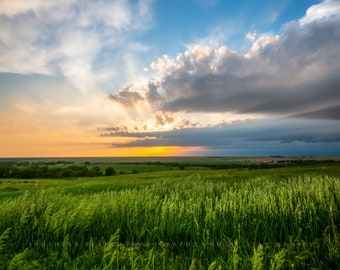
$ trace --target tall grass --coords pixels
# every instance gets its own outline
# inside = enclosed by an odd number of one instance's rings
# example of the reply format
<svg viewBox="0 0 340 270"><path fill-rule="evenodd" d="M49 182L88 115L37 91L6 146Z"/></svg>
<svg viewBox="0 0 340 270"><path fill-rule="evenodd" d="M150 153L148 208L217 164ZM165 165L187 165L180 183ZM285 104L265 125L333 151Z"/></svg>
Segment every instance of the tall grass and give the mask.
<svg viewBox="0 0 340 270"><path fill-rule="evenodd" d="M340 244L339 240L340 208L340 179L331 177L302 176L278 180L262 177L231 183L220 177L219 181L211 181L209 177L193 175L183 178L179 177L156 180L147 184L123 184L118 182L99 188L95 182L69 187L37 188L26 192L21 196L0 201L0 268L18 269L22 265L36 269L223 269L297 269L313 267L323 269L340 267Z"/></svg>

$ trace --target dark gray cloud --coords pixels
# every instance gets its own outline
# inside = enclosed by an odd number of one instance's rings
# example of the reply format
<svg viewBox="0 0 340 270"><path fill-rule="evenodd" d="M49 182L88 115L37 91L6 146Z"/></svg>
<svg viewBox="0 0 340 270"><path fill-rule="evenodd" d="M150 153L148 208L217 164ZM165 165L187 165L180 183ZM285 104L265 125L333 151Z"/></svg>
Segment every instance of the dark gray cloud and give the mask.
<svg viewBox="0 0 340 270"><path fill-rule="evenodd" d="M134 86L135 85L131 84L120 90L116 93L114 94L110 94L108 97L109 100L118 102L127 108L132 108L136 106L139 102L147 101L151 104L156 104L162 101L162 98L158 91L159 86L160 85L154 82L149 82L149 83L144 91L137 91L133 90Z"/></svg>
<svg viewBox="0 0 340 270"><path fill-rule="evenodd" d="M209 155L299 155L340 155L340 127L336 121L315 120L311 121L289 118L291 119L251 120L240 122L236 122L230 125L219 125L214 127L204 128L195 128L177 129L168 131L150 132L135 132L117 131L122 128L113 128L114 132L109 129L103 131L102 136L115 137L123 136L127 137L136 138L131 142L123 144L112 144L112 147L136 147L159 146L172 146L193 147L197 146L205 148Z"/></svg>
<svg viewBox="0 0 340 270"><path fill-rule="evenodd" d="M139 101L143 101L144 99L140 93L131 90L132 85L129 85L127 86L114 95L109 95L109 99L113 101L117 101L117 102L122 104L125 107L134 107Z"/></svg>
<svg viewBox="0 0 340 270"><path fill-rule="evenodd" d="M136 138L135 141L124 144L116 144L113 146L131 146L135 147L146 146L199 146L223 148L233 145L236 141L240 144L242 142L260 144L264 142L275 142L278 144L287 144L295 142L308 143L312 144L319 143L340 143L340 127L336 121L326 121L316 120L310 121L294 119L275 119L267 120L260 119L256 120L250 120L241 122L237 122L228 125L224 124L212 127L176 129L168 131L146 132L128 132L120 127L108 128L102 132L102 136L111 137L118 137L123 136Z"/></svg>
<svg viewBox="0 0 340 270"><path fill-rule="evenodd" d="M147 98L150 103L155 103L161 101L162 99L161 95L159 94L157 90L159 87L159 85L154 83L155 82L149 82L148 86L148 90L146 94Z"/></svg>
<svg viewBox="0 0 340 270"><path fill-rule="evenodd" d="M337 106L333 106L321 109L303 113L302 114L294 115L293 117L303 118L318 119L327 119L340 120L340 105L335 105Z"/></svg>

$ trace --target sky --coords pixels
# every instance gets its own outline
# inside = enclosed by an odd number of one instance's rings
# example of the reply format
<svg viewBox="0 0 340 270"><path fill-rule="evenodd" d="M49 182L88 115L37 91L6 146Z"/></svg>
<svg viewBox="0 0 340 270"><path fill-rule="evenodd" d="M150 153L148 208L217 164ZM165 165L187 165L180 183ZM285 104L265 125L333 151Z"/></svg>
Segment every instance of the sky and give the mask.
<svg viewBox="0 0 340 270"><path fill-rule="evenodd" d="M190 155L213 156L261 156L278 155L293 156L340 155L340 0L262 0L258 1L244 0L97 0L0 0L0 157L141 156L179 156Z"/></svg>

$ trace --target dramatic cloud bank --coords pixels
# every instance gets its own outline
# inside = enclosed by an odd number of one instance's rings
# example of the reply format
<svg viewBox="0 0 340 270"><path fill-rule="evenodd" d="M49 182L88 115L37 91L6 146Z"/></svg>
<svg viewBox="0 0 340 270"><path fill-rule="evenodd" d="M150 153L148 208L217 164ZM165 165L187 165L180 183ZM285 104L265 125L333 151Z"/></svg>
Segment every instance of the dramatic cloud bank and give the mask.
<svg viewBox="0 0 340 270"><path fill-rule="evenodd" d="M134 89L131 85L110 96L112 100L116 101L127 107L132 107L140 103L145 102L151 105L155 111L160 110L170 112L229 112L239 114L249 113L288 115L295 117L340 119L340 114L336 114L340 101L340 61L340 23L339 2L327 1L309 9L306 16L299 21L293 21L285 25L281 34L276 36L262 35L256 38L252 36L252 45L250 49L239 51L231 51L225 46L220 47L212 46L195 46L180 54L174 59L166 56L151 64L151 68L159 72L159 77L141 89Z"/></svg>
<svg viewBox="0 0 340 270"><path fill-rule="evenodd" d="M264 121L262 119L237 122L230 125L223 124L208 128L189 128L177 129L166 131L146 132L129 132L126 127L109 128L101 130L103 137L111 137L114 139L122 136L132 138L132 141L125 143L113 143L111 147L131 147L154 146L177 146L188 147L203 146L207 153L211 155L215 154L232 155L248 155L250 151L254 155L274 155L279 153L283 155L295 155L300 152L309 155L325 155L338 154L337 150L340 146L340 127L331 121L301 121L297 119L275 119L271 118Z"/></svg>
<svg viewBox="0 0 340 270"><path fill-rule="evenodd" d="M101 136L110 137L127 136L135 139L121 146L175 145L180 146L206 146L210 148L229 148L237 149L263 147L263 152L279 145L278 151L285 152L285 145L289 143L306 149L310 148L310 153L320 153L320 143L329 151L328 143L335 143L339 146L340 94L340 1L325 1L308 9L305 16L299 20L292 21L284 25L279 35L248 33L245 38L252 42L248 49L233 51L224 46L214 44L189 46L186 51L173 58L166 55L152 63L150 67L154 72L147 85L137 85L131 84L115 93L110 95L109 99L130 111L139 111L141 107L148 110L153 120L153 130L137 124L133 130L127 126L118 128L109 128L102 130ZM219 120L209 126L209 120L197 117L193 122L192 115L212 115ZM156 115L170 115L171 125L166 126L168 117L164 117L156 126ZM318 145L317 151L312 144Z"/></svg>

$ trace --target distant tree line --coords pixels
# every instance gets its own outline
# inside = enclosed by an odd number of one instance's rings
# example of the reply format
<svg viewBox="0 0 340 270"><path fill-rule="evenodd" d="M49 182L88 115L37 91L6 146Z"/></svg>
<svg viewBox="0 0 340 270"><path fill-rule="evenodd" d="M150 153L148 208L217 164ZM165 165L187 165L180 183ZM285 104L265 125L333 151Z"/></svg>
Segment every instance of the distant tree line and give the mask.
<svg viewBox="0 0 340 270"><path fill-rule="evenodd" d="M255 162L237 162L215 163L196 163L174 162L162 162L158 161L154 162L122 162L117 164L122 165L126 165L149 166L165 166L178 167L182 170L186 168L208 168L220 170L223 169L247 169L252 170L263 169L284 167L301 166L307 166L321 164L325 165L340 164L340 161L331 159L327 160L313 160L293 159L291 160L286 160ZM280 156L272 156L275 157L282 157Z"/></svg>
<svg viewBox="0 0 340 270"><path fill-rule="evenodd" d="M86 166L80 165L73 165L65 167L56 167L40 166L35 164L27 166L18 166L11 164L0 164L0 178L20 178L24 179L41 178L57 178L80 177L97 177L106 175L107 176L115 175L116 171L111 167L107 167L103 172L99 166L94 166L90 168Z"/></svg>
<svg viewBox="0 0 340 270"><path fill-rule="evenodd" d="M59 160L57 161L47 161L49 160L43 161L33 161L35 162L25 160L15 159L1 159L0 157L0 166L3 165L25 166L29 166L31 165L36 166L34 165L39 165L43 166L43 165L47 166L54 165L72 165L75 163L72 161ZM85 162L84 164L86 165L90 165Z"/></svg>

